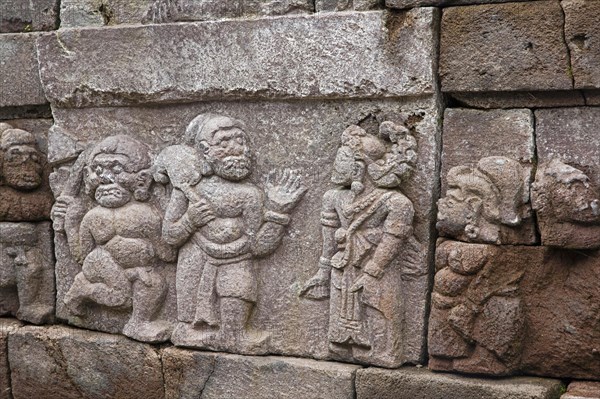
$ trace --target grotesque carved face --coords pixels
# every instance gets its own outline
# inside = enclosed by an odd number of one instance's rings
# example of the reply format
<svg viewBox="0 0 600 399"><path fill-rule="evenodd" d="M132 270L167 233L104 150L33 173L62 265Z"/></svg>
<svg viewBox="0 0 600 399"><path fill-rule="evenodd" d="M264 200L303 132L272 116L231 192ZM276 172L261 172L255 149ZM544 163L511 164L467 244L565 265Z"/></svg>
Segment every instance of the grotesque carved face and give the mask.
<svg viewBox="0 0 600 399"><path fill-rule="evenodd" d="M95 188L94 196L99 205L109 208L118 208L128 203L132 197L132 192L131 188L135 176L131 173L126 172L126 166L130 163L129 158L123 155L115 154L100 154L94 157L89 169L89 180Z"/></svg>
<svg viewBox="0 0 600 399"><path fill-rule="evenodd" d="M211 166L215 174L227 180L236 181L240 181L248 177L251 172L251 163L250 150L247 144L247 139L244 131L237 127L218 129L214 134L210 142L203 142L204 152L207 161Z"/></svg>
<svg viewBox="0 0 600 399"><path fill-rule="evenodd" d="M456 237L464 233L467 225L475 222L478 205L480 201L477 197L467 197L461 188L456 187L447 189L446 196L438 201L438 220L436 226L439 231L444 233L449 236Z"/></svg>
<svg viewBox="0 0 600 399"><path fill-rule="evenodd" d="M32 135L25 131L18 129L11 129L4 132L2 136L1 146L2 152L2 173L5 184L18 190L34 190L42 184L43 172L42 154L35 148L35 141Z"/></svg>

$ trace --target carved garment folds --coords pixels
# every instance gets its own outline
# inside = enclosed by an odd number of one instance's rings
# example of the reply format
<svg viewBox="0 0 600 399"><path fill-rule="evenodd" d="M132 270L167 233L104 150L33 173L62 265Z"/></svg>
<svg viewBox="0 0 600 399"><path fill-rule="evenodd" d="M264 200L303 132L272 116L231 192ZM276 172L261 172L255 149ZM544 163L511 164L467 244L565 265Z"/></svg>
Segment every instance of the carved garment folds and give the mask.
<svg viewBox="0 0 600 399"><path fill-rule="evenodd" d="M317 274L303 286L302 296L312 299L330 298L329 334L330 350L335 356L390 366L398 363L401 356L401 332L402 304L398 297L399 283L389 269L400 268L404 277L419 272L418 253L421 249L413 234L414 209L411 201L397 188L408 176L415 166L417 142L410 131L403 124L386 121L380 124L379 135L371 135L357 125L349 126L342 134L342 143L337 152L331 180L339 187L330 190L324 195L321 218L323 247Z"/></svg>
<svg viewBox="0 0 600 399"><path fill-rule="evenodd" d="M15 128L7 123L0 123L0 221L34 221L49 220L53 199L52 194L48 185L48 179L49 169L46 162L46 155L40 151L33 134L22 129Z"/></svg>
<svg viewBox="0 0 600 399"><path fill-rule="evenodd" d="M159 181L172 183L173 189L166 213L163 229L164 240L179 249L177 272L177 326L172 339L174 344L247 353L264 353L268 350L269 332L253 330L247 326L257 298L257 272L254 259L272 254L279 245L290 219L289 215L305 192L298 172L288 170L270 176L264 191L248 180L252 167L252 156L245 125L240 121L224 116L212 114L200 114L187 127L185 144L166 148L157 159L154 177Z"/></svg>

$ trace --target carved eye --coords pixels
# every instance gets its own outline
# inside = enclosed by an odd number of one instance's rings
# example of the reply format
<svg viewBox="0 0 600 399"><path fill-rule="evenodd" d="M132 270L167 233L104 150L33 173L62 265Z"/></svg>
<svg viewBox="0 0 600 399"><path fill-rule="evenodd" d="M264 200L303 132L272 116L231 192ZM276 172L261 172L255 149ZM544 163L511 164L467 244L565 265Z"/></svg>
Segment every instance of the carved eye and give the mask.
<svg viewBox="0 0 600 399"><path fill-rule="evenodd" d="M97 175L101 175L103 172L103 168L99 165L95 167L95 172Z"/></svg>
<svg viewBox="0 0 600 399"><path fill-rule="evenodd" d="M123 166L119 164L115 164L112 169L115 174L119 174L123 172Z"/></svg>
<svg viewBox="0 0 600 399"><path fill-rule="evenodd" d="M237 137L236 140L237 143L241 145L245 144L244 143L244 141L243 137Z"/></svg>
<svg viewBox="0 0 600 399"><path fill-rule="evenodd" d="M31 160L33 160L35 162L39 162L39 157L36 153L32 153L30 156Z"/></svg>
<svg viewBox="0 0 600 399"><path fill-rule="evenodd" d="M15 258L17 255L17 250L14 248L7 248L6 250L6 254L10 257Z"/></svg>

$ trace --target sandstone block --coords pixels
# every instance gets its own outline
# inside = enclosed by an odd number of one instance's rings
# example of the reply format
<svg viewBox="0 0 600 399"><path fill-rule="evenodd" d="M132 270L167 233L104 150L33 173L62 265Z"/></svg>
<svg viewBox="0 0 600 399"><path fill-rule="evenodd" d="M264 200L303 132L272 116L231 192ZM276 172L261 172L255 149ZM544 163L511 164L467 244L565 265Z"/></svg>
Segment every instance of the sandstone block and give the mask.
<svg viewBox="0 0 600 399"><path fill-rule="evenodd" d="M575 0L562 0L561 5L565 14L565 35L570 51L572 71L573 75L575 88L600 88L600 72L597 66L600 62L600 34L597 28L600 24L600 3L595 1Z"/></svg>
<svg viewBox="0 0 600 399"><path fill-rule="evenodd" d="M354 0L350 1L346 0L316 0L315 5L315 12L321 12L344 11L349 10L364 11L379 8L383 5L383 1L379 0Z"/></svg>
<svg viewBox="0 0 600 399"><path fill-rule="evenodd" d="M10 379L10 370L8 360L8 334L16 330L23 324L16 320L7 318L0 318L0 399L12 399Z"/></svg>
<svg viewBox="0 0 600 399"><path fill-rule="evenodd" d="M600 264L597 252L581 252L529 246L497 246L446 241L438 244L436 255L436 272L430 319L428 344L430 356L429 368L437 370L493 375L507 375L519 372L542 376L565 378L597 379L600 374L600 357L596 348L600 333L588 315L597 313L600 308L598 304L599 283L596 277Z"/></svg>
<svg viewBox="0 0 600 399"><path fill-rule="evenodd" d="M600 166L598 162L600 158L600 144L597 138L596 125L600 119L599 109L591 108L567 108L540 110L536 111L536 132L537 148L540 165L537 172L536 183L532 194L539 221L542 243L547 245L579 249L600 248Z"/></svg>
<svg viewBox="0 0 600 399"><path fill-rule="evenodd" d="M561 399L596 399L600 398L600 382L584 381L574 381L569 384L566 393L561 396Z"/></svg>
<svg viewBox="0 0 600 399"><path fill-rule="evenodd" d="M110 29L67 30L42 36L37 44L42 62L41 75L50 102L70 107L220 99L249 98L292 98L392 97L433 93L436 9L423 8L406 12L392 24L388 24L388 13L382 12L331 14L316 16L298 16L274 19L234 20L205 23L153 25ZM100 43L112 43L102 52L96 51Z"/></svg>
<svg viewBox="0 0 600 399"><path fill-rule="evenodd" d="M541 90L567 90L573 88L569 69L568 50L564 42L562 28L563 20L562 11L558 2L552 1L535 1L526 3L511 3L444 8L441 27L440 72L442 91L449 92L522 91ZM540 22L532 25L531 20Z"/></svg>
<svg viewBox="0 0 600 399"><path fill-rule="evenodd" d="M324 362L307 359L276 357L256 357L192 351L172 348L162 350L162 357L165 379L166 399L183 399L201 397L208 398L262 398L266 399L293 398L354 398L354 379L359 366Z"/></svg>
<svg viewBox="0 0 600 399"><path fill-rule="evenodd" d="M509 1L505 0L386 0L386 7L400 9L404 9L416 7L431 6L441 7L442 6L455 6L464 5L483 4L504 3ZM532 1L537 1L535 0L513 0L509 2Z"/></svg>
<svg viewBox="0 0 600 399"><path fill-rule="evenodd" d="M536 242L535 228L532 215L529 193L534 155L533 114L527 109L504 110L493 110L447 109L444 117L442 164L442 189L445 196L439 203L438 228L443 235L473 242L493 242L505 244L530 244ZM465 215L470 212L474 215L470 220L465 219Z"/></svg>
<svg viewBox="0 0 600 399"><path fill-rule="evenodd" d="M89 148L108 136L124 135L148 145L155 156L156 173L151 198L146 203L155 204L158 213L166 211L162 229L169 234L156 234L155 241L161 238L178 251L178 265L171 264L165 267L168 290L158 318L176 323L172 340L176 345L247 354L279 354L395 366L405 362L418 363L423 361L424 323L428 285L427 264L430 235L431 212L438 131L436 102L430 98L403 102L396 101L265 102L257 101L199 103L158 107L55 108L55 130L60 129L62 138L56 142L51 135L50 149L72 139L74 148ZM386 185L373 192L371 182L362 183L366 201L378 200L377 204L399 208L388 242L400 237L407 239L405 246L394 245L395 251L385 251L385 257L375 263L384 270L381 279L376 281L366 278L368 290L376 288L368 315L387 334L374 335L370 325L361 325L361 339L377 341L376 351L339 342L339 336L328 333L330 322L341 332L338 307L341 297L333 273L316 278L323 246L328 237L323 235L325 218L331 223L327 234L339 229L335 223L343 217L336 211L322 213L324 206L333 204L349 192L348 182L331 180L331 171L341 144L351 133L382 150L370 155L382 161L367 172ZM301 187L309 188L301 199L295 198L283 210L255 218L258 238L264 219L272 223L269 237L238 247L229 278L224 256L198 244L189 238L197 226L179 236L178 221L186 214L198 223L223 214L230 190L247 189L255 193L254 198L272 198L277 179L266 182L270 172L296 170L292 175L301 177L290 188L290 193ZM192 162L183 161L197 157L198 148L192 144L223 124L235 126L245 153L254 154L247 177L248 161L240 159L241 183L231 182L231 188L220 188L219 202L214 201L215 190L205 184L214 181L212 174L218 167L205 167L201 180L194 186L215 208L210 216L202 204L190 212L190 205L197 202L185 185L185 179L199 179ZM87 314L77 316L65 302L73 303L69 294L80 271L82 258L74 258L68 235L56 229L58 316L76 325L111 332L121 332L131 316L130 310L100 313L85 290L74 290L88 297L80 310ZM64 194L70 192L85 205L85 213L91 210L96 200L69 182L71 176L78 181L72 154L66 154L64 159L56 158L57 171L54 188L59 204ZM223 310L222 305L237 304L226 299L227 290L237 290L251 313L248 322L223 326L222 317L232 313ZM252 203L262 212L269 206L281 207L281 200L265 201L253 199ZM204 259L225 267L204 277ZM369 225L376 234L383 234L381 223L387 217L384 213ZM169 183L178 193L170 205ZM409 224L413 227L414 237L407 237ZM364 260L358 260L356 271L365 265ZM123 263L122 257L112 256L115 263ZM348 275L345 284L360 277ZM254 247L258 256L245 252ZM309 287L313 282L323 282L313 289ZM335 309L333 319L329 317L329 308ZM397 187L400 176L404 176L403 185ZM112 280L106 282L124 292ZM183 162L182 168L172 168L178 162ZM366 179L366 171L355 179ZM396 253L398 248L405 248L406 253ZM202 296L198 295L200 285L204 286ZM337 296L327 297L331 289ZM232 332L230 325L241 326ZM210 289L219 280L216 291ZM96 264L91 256L88 264Z"/></svg>
<svg viewBox="0 0 600 399"><path fill-rule="evenodd" d="M37 57L35 45L35 40L38 34L32 33L25 34L22 33L18 34L0 34L0 107L35 105L43 104L47 102L40 82Z"/></svg>
<svg viewBox="0 0 600 399"><path fill-rule="evenodd" d="M410 369L388 370L372 368L358 370L356 379L357 399L410 399L414 398L431 399L474 399L483 398L506 399L555 399L560 392L561 384L559 380L555 380L527 377L521 377L501 379L491 379L475 378L449 374L436 373L423 369Z"/></svg>
<svg viewBox="0 0 600 399"><path fill-rule="evenodd" d="M163 381L159 352L150 346L135 342L121 336L98 333L57 326L55 327L25 327L10 335L8 345L14 399L27 398L71 398L75 399L88 398L164 398Z"/></svg>
<svg viewBox="0 0 600 399"><path fill-rule="evenodd" d="M0 5L0 33L44 31L57 29L58 11L58 0L40 0L36 1L22 0L5 0Z"/></svg>
<svg viewBox="0 0 600 399"><path fill-rule="evenodd" d="M61 28L66 28L94 26L107 26L121 24L140 24L146 15L153 1L150 0L62 0L60 4L61 10Z"/></svg>

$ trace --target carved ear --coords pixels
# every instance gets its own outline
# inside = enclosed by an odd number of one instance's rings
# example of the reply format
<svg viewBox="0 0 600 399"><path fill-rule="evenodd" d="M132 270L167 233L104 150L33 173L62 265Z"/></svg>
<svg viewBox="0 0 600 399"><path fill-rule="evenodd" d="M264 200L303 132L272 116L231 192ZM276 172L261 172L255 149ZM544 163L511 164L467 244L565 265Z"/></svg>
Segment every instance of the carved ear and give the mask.
<svg viewBox="0 0 600 399"><path fill-rule="evenodd" d="M476 226L470 223L468 223L465 227L464 231L466 236L470 239L472 240L476 239L479 235L480 231L479 227Z"/></svg>
<svg viewBox="0 0 600 399"><path fill-rule="evenodd" d="M153 180L151 170L150 168L137 172L134 185L134 190L133 194L135 199L139 201L147 201L150 197L150 187Z"/></svg>
<svg viewBox="0 0 600 399"><path fill-rule="evenodd" d="M475 196L471 196L466 199L466 203L467 203L474 216L480 214L482 206L483 206L483 202L481 198Z"/></svg>

